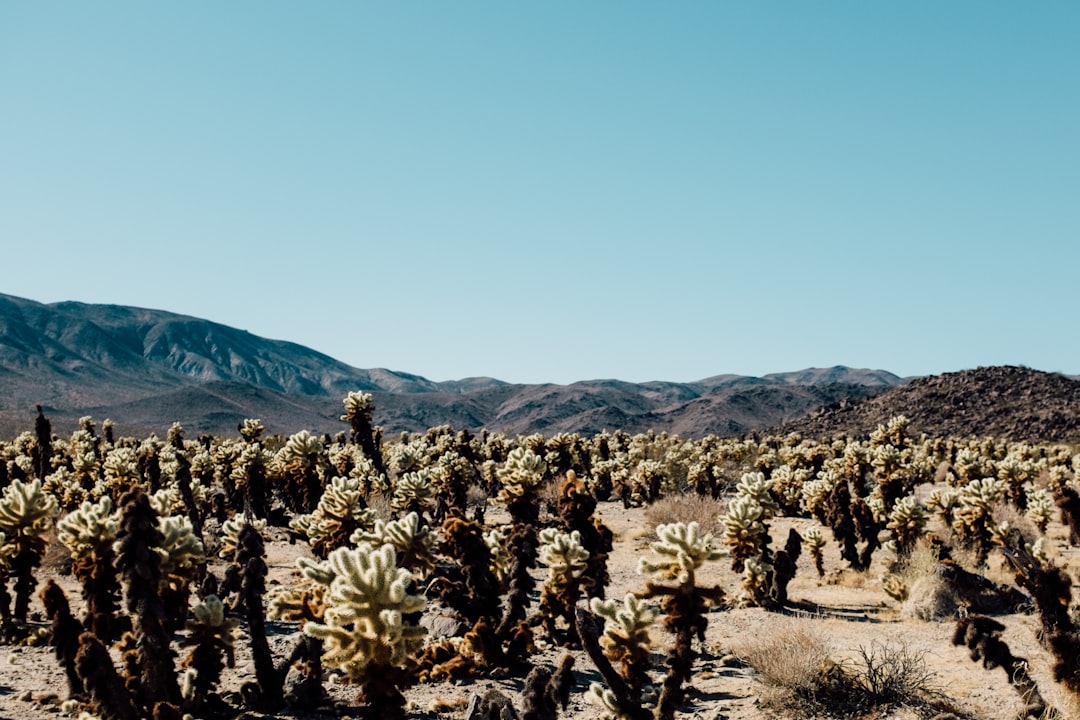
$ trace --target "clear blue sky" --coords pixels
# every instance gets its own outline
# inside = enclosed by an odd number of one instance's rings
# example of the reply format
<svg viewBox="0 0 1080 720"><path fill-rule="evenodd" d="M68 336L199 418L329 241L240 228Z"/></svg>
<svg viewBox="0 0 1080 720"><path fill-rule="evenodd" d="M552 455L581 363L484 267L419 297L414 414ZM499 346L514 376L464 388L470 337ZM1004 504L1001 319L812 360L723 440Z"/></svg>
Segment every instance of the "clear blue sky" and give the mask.
<svg viewBox="0 0 1080 720"><path fill-rule="evenodd" d="M541 2L260 2L5 2L0 5L0 291L45 302L72 300L166 309L307 345L360 368L385 367L443 380L483 374L517 382L563 382L604 377L687 381L730 371L749 375L839 364L918 375L1007 363L1080 374L1080 2Z"/></svg>

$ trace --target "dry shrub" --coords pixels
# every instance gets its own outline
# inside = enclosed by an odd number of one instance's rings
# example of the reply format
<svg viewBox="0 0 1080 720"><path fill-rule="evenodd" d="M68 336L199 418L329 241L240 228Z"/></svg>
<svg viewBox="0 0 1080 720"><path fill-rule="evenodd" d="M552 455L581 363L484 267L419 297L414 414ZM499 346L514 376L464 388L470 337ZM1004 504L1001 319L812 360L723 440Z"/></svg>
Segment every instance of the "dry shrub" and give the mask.
<svg viewBox="0 0 1080 720"><path fill-rule="evenodd" d="M473 483L467 488L466 497L466 504L468 508L473 509L480 507L486 507L489 497L487 490L481 485L477 483Z"/></svg>
<svg viewBox="0 0 1080 720"><path fill-rule="evenodd" d="M658 525L679 522L687 523L698 522L702 532L712 533L716 537L722 536L724 529L722 518L728 510L726 501L692 493L676 495L667 495L648 506L645 512L645 518L650 532Z"/></svg>
<svg viewBox="0 0 1080 720"><path fill-rule="evenodd" d="M735 649L733 653L758 672L766 685L783 690L800 697L811 695L819 684L822 675L832 663L829 644L812 626L792 620L775 621L761 629L754 639Z"/></svg>
<svg viewBox="0 0 1080 720"><path fill-rule="evenodd" d="M909 595L903 606L903 611L905 615L929 622L935 622L955 618L959 605L955 590L943 579L939 575L932 573L918 579L909 585Z"/></svg>
<svg viewBox="0 0 1080 720"><path fill-rule="evenodd" d="M908 589L908 596L902 607L903 613L907 616L931 622L954 618L959 606L954 589L938 575L939 551L923 537L897 569L899 577Z"/></svg>
<svg viewBox="0 0 1080 720"><path fill-rule="evenodd" d="M915 652L905 644L892 645L875 642L868 647L860 647L854 665L853 674L865 690L874 705L913 706L921 704L925 698L936 691L931 684L933 673L927 668L923 652Z"/></svg>
<svg viewBox="0 0 1080 720"><path fill-rule="evenodd" d="M376 518L385 522L392 520L395 516L392 506L392 495L389 492L385 493L372 493L368 495L366 499L367 507L374 512Z"/></svg>
<svg viewBox="0 0 1080 720"><path fill-rule="evenodd" d="M783 621L769 624L759 632L756 638L735 649L735 654L758 672L765 687L759 698L764 706L793 717L821 716L839 718L878 718L882 709L904 707L915 708L918 716L928 717L945 709L947 705L932 685L933 675L926 665L923 653L915 651L903 644L874 643L867 647L859 647L852 660L839 664L831 660L829 643L811 626L797 621Z"/></svg>

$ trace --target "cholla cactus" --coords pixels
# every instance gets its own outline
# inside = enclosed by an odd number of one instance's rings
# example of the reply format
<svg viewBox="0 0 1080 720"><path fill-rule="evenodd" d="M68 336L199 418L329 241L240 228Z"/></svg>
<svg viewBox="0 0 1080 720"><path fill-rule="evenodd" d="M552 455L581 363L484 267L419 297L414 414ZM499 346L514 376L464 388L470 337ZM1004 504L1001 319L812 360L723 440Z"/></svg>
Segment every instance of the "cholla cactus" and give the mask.
<svg viewBox="0 0 1080 720"><path fill-rule="evenodd" d="M728 513L722 518L725 528L725 542L730 550L733 558L733 570L740 573L747 558L762 555L762 550L768 539L767 529L762 520L765 515L764 509L751 497L738 496L729 503Z"/></svg>
<svg viewBox="0 0 1080 720"><path fill-rule="evenodd" d="M381 432L373 426L372 421L375 407L373 395L365 392L350 392L343 401L345 412L340 418L349 423L352 433L352 440L361 446L365 454L374 464L378 474L388 475L382 455L379 439Z"/></svg>
<svg viewBox="0 0 1080 720"><path fill-rule="evenodd" d="M909 594L909 588L901 576L890 574L883 577L881 581L883 589L890 597L901 603L907 601Z"/></svg>
<svg viewBox="0 0 1080 720"><path fill-rule="evenodd" d="M386 522L377 519L371 531L360 528L351 535L350 542L358 545L365 543L375 547L380 547L388 544L393 546L400 566L407 569L419 578L425 578L435 567L435 558L432 552L434 536L428 525L422 523L419 514L412 512L398 520Z"/></svg>
<svg viewBox="0 0 1080 720"><path fill-rule="evenodd" d="M284 496L294 510L307 513L313 511L323 490L321 476L326 462L323 443L306 429L291 436L273 460L284 477Z"/></svg>
<svg viewBox="0 0 1080 720"><path fill-rule="evenodd" d="M961 489L953 524L953 528L967 541L976 547L981 562L990 548L992 511L995 505L1003 499L1007 490L1007 485L1003 481L992 478L984 478L980 480L973 480Z"/></svg>
<svg viewBox="0 0 1080 720"><path fill-rule="evenodd" d="M742 572L743 603L761 607L767 604L767 595L769 587L769 576L774 570L772 565L759 556L746 558Z"/></svg>
<svg viewBox="0 0 1080 720"><path fill-rule="evenodd" d="M676 578L678 586L662 585L647 581L645 597L664 597L665 628L675 634L675 642L667 661L668 670L658 702L657 717L666 720L673 720L675 711L683 699L683 685L691 678L693 658L692 644L695 636L703 640L708 621L704 614L708 602L718 602L724 594L720 587L708 588L697 587L694 572L706 562L725 557L725 552L713 549L711 533L702 535L697 522L681 523L657 526L656 532L661 541L652 543L652 549L664 558L659 562L651 562L643 558L639 561L639 572L661 579Z"/></svg>
<svg viewBox="0 0 1080 720"><path fill-rule="evenodd" d="M1027 491L1027 507L1026 514L1033 522L1041 534L1045 534L1049 523L1053 516L1056 506L1050 493L1040 487Z"/></svg>
<svg viewBox="0 0 1080 720"><path fill-rule="evenodd" d="M32 570L40 565L47 544L42 535L52 527L58 508L55 498L42 490L42 482L40 478L28 483L14 478L0 496L0 530L5 536L5 546L10 546L2 553L8 556L7 564L15 578L15 601L13 615L14 620L22 624L26 623L30 599L36 585ZM7 617L6 606L2 614Z"/></svg>
<svg viewBox="0 0 1080 720"><path fill-rule="evenodd" d="M547 467L542 458L529 449L518 447L511 451L503 467L498 470L498 478L502 486L498 496L499 500L510 506L516 506L523 500L533 497L538 488L543 481Z"/></svg>
<svg viewBox="0 0 1080 720"><path fill-rule="evenodd" d="M826 544L826 540L818 528L808 529L803 537L803 546L814 562L815 568L820 578L824 576L823 551Z"/></svg>
<svg viewBox="0 0 1080 720"><path fill-rule="evenodd" d="M650 655L653 644L649 633L658 615L655 607L629 592L621 603L593 598L590 603L591 611L605 620L604 629L599 641L606 657L619 666L619 673L627 683L634 697L640 700L641 692L648 680L647 672L650 665Z"/></svg>
<svg viewBox="0 0 1080 720"><path fill-rule="evenodd" d="M898 500L889 516L887 527L892 531L894 548L898 556L905 557L910 553L926 525L927 519L925 510L914 497L910 496Z"/></svg>
<svg viewBox="0 0 1080 720"><path fill-rule="evenodd" d="M795 514L801 509L803 498L803 487L812 480L813 474L810 469L800 467L796 468L789 465L782 465L774 470L770 478L772 494L775 494L786 513Z"/></svg>
<svg viewBox="0 0 1080 720"><path fill-rule="evenodd" d="M162 488L156 491L149 496L150 505L159 516L166 516L180 513L185 511L186 506L179 488L175 484Z"/></svg>
<svg viewBox="0 0 1080 720"><path fill-rule="evenodd" d="M180 664L195 674L185 676L186 681L181 683L181 692L186 708L198 711L217 685L224 667L235 667L235 653L234 646L239 620L225 616L223 603L216 595L210 594L204 603L197 604L192 610L194 618L185 622L189 635L180 642L181 646L193 648Z"/></svg>
<svg viewBox="0 0 1080 720"><path fill-rule="evenodd" d="M736 486L736 496L751 499L763 509L763 519L768 519L779 513L780 509L771 492L774 484L772 480L766 480L764 474L759 472L743 474Z"/></svg>
<svg viewBox="0 0 1080 720"><path fill-rule="evenodd" d="M415 473L407 473L399 478L394 485L391 501L391 508L397 513L415 513L419 515L434 507L435 503L434 489L431 484L430 474L426 469Z"/></svg>
<svg viewBox="0 0 1080 720"><path fill-rule="evenodd" d="M551 586L563 585L567 580L580 578L587 566L589 552L582 546L580 533L576 530L568 534L553 528L547 528L539 533L540 546L539 559L550 569L545 583Z"/></svg>
<svg viewBox="0 0 1080 720"><path fill-rule="evenodd" d="M390 464L395 473L399 476L421 470L427 464L427 453L426 444L420 439L394 446L390 455Z"/></svg>
<svg viewBox="0 0 1080 720"><path fill-rule="evenodd" d="M833 490L843 479L839 473L831 470L822 470L817 477L804 483L802 490L802 507L820 520L823 519L828 499Z"/></svg>
<svg viewBox="0 0 1080 720"><path fill-rule="evenodd" d="M248 443L254 443L258 441L265 430L265 427L261 420L248 418L243 420L237 428L242 438Z"/></svg>
<svg viewBox="0 0 1080 720"><path fill-rule="evenodd" d="M405 667L409 654L418 647L425 632L423 628L406 622L404 616L421 611L425 605L425 598L406 592L413 578L410 572L397 566L394 548L388 544L376 550L366 544L355 549L339 548L330 554L326 562L333 574L326 597L328 603L323 623L309 622L304 627L304 634L323 640L326 648L323 661L342 670L350 680L361 683L371 717L386 717L392 720L403 720L405 703L401 689L410 679Z"/></svg>
<svg viewBox="0 0 1080 720"><path fill-rule="evenodd" d="M325 489L313 513L299 516L290 522L290 528L306 536L315 554L320 557L325 557L334 549L343 545L353 532L371 527L375 519L375 513L364 506L364 501L360 489L359 481L352 478L335 477Z"/></svg>
<svg viewBox="0 0 1080 720"><path fill-rule="evenodd" d="M219 552L219 557L230 561L234 561L239 547L239 537L241 532L246 525L250 524L255 532L261 535L265 533L267 524L266 520L254 519L248 520L241 516L234 516L225 521L222 525L221 548Z"/></svg>
<svg viewBox="0 0 1080 720"><path fill-rule="evenodd" d="M713 549L713 538L710 533L702 534L698 523L693 521L688 524L681 522L656 526L656 533L660 540L650 544L651 549L663 557L659 562L651 562L643 557L639 562L639 572L662 579L675 579L684 584L693 584L694 572L706 562L716 560L727 556L725 551Z"/></svg>
<svg viewBox="0 0 1080 720"><path fill-rule="evenodd" d="M492 562L492 570L499 583L504 586L508 581L513 570L514 558L507 548L507 538L497 529L493 529L482 537L491 554Z"/></svg>
<svg viewBox="0 0 1080 720"><path fill-rule="evenodd" d="M112 500L106 494L96 504L86 500L75 510L57 522L58 539L71 551L74 575L83 586L82 595L87 605L85 626L103 642L111 642L119 633L118 615L121 587L114 567L115 553L113 546L120 526L120 513L114 510Z"/></svg>
<svg viewBox="0 0 1080 720"><path fill-rule="evenodd" d="M115 447L107 454L102 463L105 480L110 493L115 500L131 489L142 486L142 479L138 469L138 459L135 449L127 447Z"/></svg>
<svg viewBox="0 0 1080 720"><path fill-rule="evenodd" d="M69 550L76 565L102 547L108 545L115 541L120 522L120 515L114 509L111 499L106 495L97 502L85 501L78 508L59 520L56 524L58 538Z"/></svg>
<svg viewBox="0 0 1080 720"><path fill-rule="evenodd" d="M550 638L561 644L565 641L576 644L577 640L573 613L583 585L589 581L584 575L588 567L589 552L582 546L580 533L576 530L568 534L553 528L548 528L540 532L539 560L549 567L542 591L539 610ZM556 624L559 617L566 621L568 628L565 638L558 630Z"/></svg>
<svg viewBox="0 0 1080 720"><path fill-rule="evenodd" d="M926 499L926 505L928 509L933 510L942 522L951 526L954 520L954 514L960 500L960 491L950 488L943 490L934 489Z"/></svg>
<svg viewBox="0 0 1080 720"><path fill-rule="evenodd" d="M190 583L197 578L200 567L206 560L204 546L194 533L191 520L184 516L167 516L158 518L158 528L162 535L162 542L154 548L160 559L161 574L158 589L166 611L166 615L178 629L187 613L190 591Z"/></svg>

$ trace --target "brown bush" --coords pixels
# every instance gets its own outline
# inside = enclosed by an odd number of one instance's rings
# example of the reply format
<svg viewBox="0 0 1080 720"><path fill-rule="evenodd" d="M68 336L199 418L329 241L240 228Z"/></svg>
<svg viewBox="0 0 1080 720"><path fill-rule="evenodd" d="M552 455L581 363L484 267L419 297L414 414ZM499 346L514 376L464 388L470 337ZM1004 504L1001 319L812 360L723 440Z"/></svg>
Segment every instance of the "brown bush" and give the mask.
<svg viewBox="0 0 1080 720"><path fill-rule="evenodd" d="M717 537L721 537L725 529L721 518L728 510L726 501L696 494L686 494L682 495L668 495L656 501L646 509L645 517L649 533L658 525L679 522L698 522L702 533L710 533Z"/></svg>

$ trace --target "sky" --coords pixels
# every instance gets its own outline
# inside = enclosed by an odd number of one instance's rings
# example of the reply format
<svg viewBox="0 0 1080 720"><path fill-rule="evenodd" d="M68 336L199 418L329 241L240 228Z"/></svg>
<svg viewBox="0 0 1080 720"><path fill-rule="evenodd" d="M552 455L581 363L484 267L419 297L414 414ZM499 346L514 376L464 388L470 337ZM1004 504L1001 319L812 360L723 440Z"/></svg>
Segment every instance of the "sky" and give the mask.
<svg viewBox="0 0 1080 720"><path fill-rule="evenodd" d="M600 378L689 381L724 373L752 375L834 365L879 368L910 377L1006 363L1077 375L1080 366L1080 4L995 2L540 2L11 2L0 4L0 292L43 302L74 301L148 307L186 314L311 347L359 368L383 367L441 380L487 375L511 382L568 382Z"/></svg>

